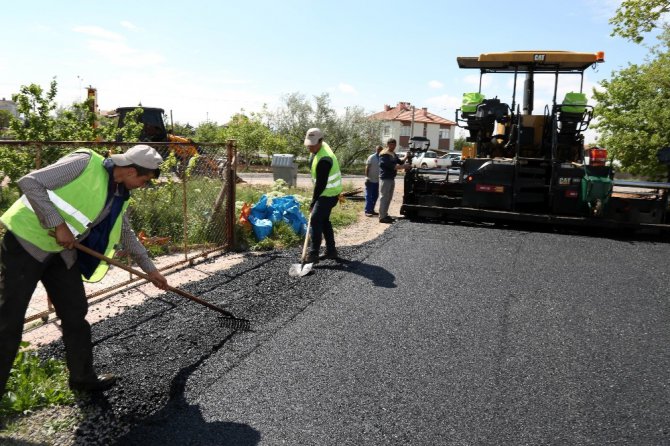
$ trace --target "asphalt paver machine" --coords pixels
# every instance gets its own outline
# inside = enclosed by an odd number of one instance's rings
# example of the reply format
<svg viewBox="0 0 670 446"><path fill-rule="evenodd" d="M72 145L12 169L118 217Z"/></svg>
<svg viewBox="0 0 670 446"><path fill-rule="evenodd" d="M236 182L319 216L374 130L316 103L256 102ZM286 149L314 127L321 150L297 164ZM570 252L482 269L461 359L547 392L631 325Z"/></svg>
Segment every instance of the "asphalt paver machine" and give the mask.
<svg viewBox="0 0 670 446"><path fill-rule="evenodd" d="M428 218L477 221L523 221L559 225L586 226L621 229L656 228L667 231L670 227L668 215L668 191L670 183L614 180L613 162L608 160L606 149L596 147L584 148L584 136L593 116L593 107L588 104L583 88L585 70L604 61L604 53L583 53L564 51L515 51L500 53L487 53L474 57L457 57L459 68L480 70L479 91L464 94L461 108L456 111L456 123L467 131L466 141L473 149L459 161L460 173L456 182L435 171L416 168L406 173L401 214L414 219ZM482 90L482 78L492 74L504 74L513 82L509 103L496 96L488 97ZM553 81L553 96L551 103L538 113L533 110L536 78L541 78L544 86L547 78ZM572 76L565 85L575 88L558 97L559 81ZM659 156L659 162L666 162L669 157ZM517 101L517 90L521 90L521 100Z"/></svg>

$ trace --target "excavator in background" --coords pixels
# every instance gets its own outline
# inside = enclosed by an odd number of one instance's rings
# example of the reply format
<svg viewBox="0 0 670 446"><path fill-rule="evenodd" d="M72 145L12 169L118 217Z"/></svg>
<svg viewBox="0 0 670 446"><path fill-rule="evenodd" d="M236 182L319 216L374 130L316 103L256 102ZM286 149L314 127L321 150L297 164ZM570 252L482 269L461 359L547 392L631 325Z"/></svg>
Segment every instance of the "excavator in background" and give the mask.
<svg viewBox="0 0 670 446"><path fill-rule="evenodd" d="M457 124L468 132L467 141L475 146L459 163L460 173L456 183L434 169L414 168L406 174L401 214L413 219L434 218L454 221L501 222L519 221L560 226L576 226L633 231L641 229L652 229L670 233L670 182L627 181L615 179L613 161L607 159L607 150L599 147L584 148L584 134L593 116L593 107L588 104L583 88L584 71L604 61L604 52L584 53L564 51L514 51L501 53L486 53L472 57L457 57L459 68L478 70L480 74L479 92L464 93L462 107L456 111ZM483 75L502 74L512 78L511 103L497 96L487 97L481 89ZM540 75L554 78L553 98L541 113L534 113L534 78ZM579 90L566 92L564 97L558 97L559 80L570 75L579 76ZM670 166L670 148L658 150L658 162ZM517 77L525 74L521 104L517 103Z"/></svg>
<svg viewBox="0 0 670 446"><path fill-rule="evenodd" d="M212 177L219 176L225 160L213 157L204 153L191 139L173 134L167 130L164 119L165 111L160 108L136 106L138 107L119 107L108 117L118 117L118 128L124 127L129 114L138 109L142 109L140 120L143 126L139 139L140 142L173 143L156 148L165 159L172 151L179 161L178 172L183 172L192 157L197 156L197 163L196 172Z"/></svg>

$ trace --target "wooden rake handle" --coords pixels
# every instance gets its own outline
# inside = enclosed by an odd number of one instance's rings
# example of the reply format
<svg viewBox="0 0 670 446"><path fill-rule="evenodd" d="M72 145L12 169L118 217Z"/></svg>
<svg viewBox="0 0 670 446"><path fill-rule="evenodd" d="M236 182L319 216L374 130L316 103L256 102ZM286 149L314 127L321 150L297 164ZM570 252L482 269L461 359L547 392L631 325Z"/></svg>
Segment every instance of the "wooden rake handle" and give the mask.
<svg viewBox="0 0 670 446"><path fill-rule="evenodd" d="M145 273L128 266L121 262L108 257L75 241L74 246L83 252L108 263L108 264L113 265L140 277L148 281L153 283L152 279ZM185 291L169 285L167 285L165 289L198 303L222 314L227 317L237 319L233 314L196 296Z"/></svg>

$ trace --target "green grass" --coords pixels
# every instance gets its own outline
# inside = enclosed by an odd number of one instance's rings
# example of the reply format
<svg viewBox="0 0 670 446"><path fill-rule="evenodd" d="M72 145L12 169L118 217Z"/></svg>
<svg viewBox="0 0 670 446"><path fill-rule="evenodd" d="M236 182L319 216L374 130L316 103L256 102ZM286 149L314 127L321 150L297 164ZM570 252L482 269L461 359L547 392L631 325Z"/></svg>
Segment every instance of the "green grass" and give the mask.
<svg viewBox="0 0 670 446"><path fill-rule="evenodd" d="M74 403L74 395L68 387L68 373L64 362L52 358L41 361L34 350L25 350L29 343L21 342L22 349L15 359L6 388L5 393L0 401L0 417L5 418L27 413L42 408L55 405L65 405Z"/></svg>

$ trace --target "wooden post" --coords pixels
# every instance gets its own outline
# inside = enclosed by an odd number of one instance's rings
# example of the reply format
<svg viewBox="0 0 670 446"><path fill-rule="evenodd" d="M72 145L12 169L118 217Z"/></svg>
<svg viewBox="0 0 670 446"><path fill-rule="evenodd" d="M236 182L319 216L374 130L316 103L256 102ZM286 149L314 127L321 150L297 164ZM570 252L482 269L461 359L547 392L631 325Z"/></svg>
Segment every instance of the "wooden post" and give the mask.
<svg viewBox="0 0 670 446"><path fill-rule="evenodd" d="M182 196L183 218L183 238L184 256L184 260L188 260L188 219L187 192L187 177L188 163L184 167L184 171L182 177Z"/></svg>

